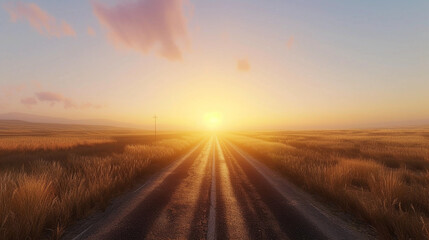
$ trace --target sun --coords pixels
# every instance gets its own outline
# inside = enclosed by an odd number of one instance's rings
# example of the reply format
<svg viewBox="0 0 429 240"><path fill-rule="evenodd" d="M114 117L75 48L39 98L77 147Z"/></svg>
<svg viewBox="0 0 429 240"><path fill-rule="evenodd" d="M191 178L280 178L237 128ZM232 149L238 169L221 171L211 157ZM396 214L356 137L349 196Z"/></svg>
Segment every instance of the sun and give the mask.
<svg viewBox="0 0 429 240"><path fill-rule="evenodd" d="M222 119L222 115L218 112L210 112L205 114L205 118L206 126L211 130L217 130L219 127L221 123Z"/></svg>

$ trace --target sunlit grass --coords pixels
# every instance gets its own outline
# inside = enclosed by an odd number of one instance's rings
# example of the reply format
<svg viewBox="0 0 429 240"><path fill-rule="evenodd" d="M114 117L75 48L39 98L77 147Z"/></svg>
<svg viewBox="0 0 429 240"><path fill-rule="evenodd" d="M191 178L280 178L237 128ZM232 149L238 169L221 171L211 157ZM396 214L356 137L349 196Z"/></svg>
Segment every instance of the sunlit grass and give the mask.
<svg viewBox="0 0 429 240"><path fill-rule="evenodd" d="M19 168L1 169L0 174L0 239L38 239L44 236L58 238L63 234L65 227L75 220L83 217L95 210L106 206L111 198L128 189L138 180L165 165L195 144L202 137L198 135L184 135L158 141L156 145L150 144L132 144L125 146L123 152L110 154L103 156L82 155L68 148L75 145L103 143L104 139L97 142L85 139L81 140L59 136L52 140L40 141L40 138L27 138L24 145L12 144L10 140L2 141L8 144L6 149L14 149L10 146L16 146L15 150L28 149L41 149L45 150L56 149L62 149L69 152L66 159L52 159L48 160L40 159L25 162L25 167ZM31 146L23 148L21 146Z"/></svg>
<svg viewBox="0 0 429 240"><path fill-rule="evenodd" d="M289 132L236 135L228 135L230 139L268 165L280 171L296 184L309 191L323 197L330 202L339 205L344 209L367 221L375 227L382 238L415 239L428 239L429 231L429 130L352 131Z"/></svg>

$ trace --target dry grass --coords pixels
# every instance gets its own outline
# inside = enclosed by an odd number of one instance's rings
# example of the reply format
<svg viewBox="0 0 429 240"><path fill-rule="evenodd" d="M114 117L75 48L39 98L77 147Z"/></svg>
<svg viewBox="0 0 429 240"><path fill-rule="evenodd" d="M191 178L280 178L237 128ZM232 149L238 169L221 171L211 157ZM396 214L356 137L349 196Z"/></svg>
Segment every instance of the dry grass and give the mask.
<svg viewBox="0 0 429 240"><path fill-rule="evenodd" d="M96 209L106 207L110 199L129 188L139 180L168 163L196 143L201 137L196 135L181 135L167 138L160 140L157 145L141 144L137 141L138 137L123 138L122 143L112 143L112 138L72 138L68 136L44 137L23 137L24 141L19 137L0 140L0 149L16 150L8 155L15 154L19 157L28 155L33 156L32 152L27 153L22 150L37 150L37 155L23 162L17 162L15 167L5 168L0 169L0 239L36 239L47 237L56 239L60 237L66 227L75 220L84 217ZM100 148L101 153L87 154L92 149L99 149L96 147L107 143L106 147ZM79 152L76 146L89 145L93 146L86 146L89 150ZM105 152L110 149L117 149L113 152ZM112 148L112 146L121 145L120 147Z"/></svg>
<svg viewBox="0 0 429 240"><path fill-rule="evenodd" d="M27 151L44 150L48 150L69 149L81 145L91 145L110 142L114 142L111 138L102 136L70 136L66 137L62 136L10 136L6 137L0 137L0 151Z"/></svg>
<svg viewBox="0 0 429 240"><path fill-rule="evenodd" d="M231 140L251 153L268 165L282 172L292 181L303 188L324 198L340 206L347 211L367 221L377 229L380 238L389 239L429 239L429 131L421 128L416 130L331 131L307 132L289 132L229 135Z"/></svg>

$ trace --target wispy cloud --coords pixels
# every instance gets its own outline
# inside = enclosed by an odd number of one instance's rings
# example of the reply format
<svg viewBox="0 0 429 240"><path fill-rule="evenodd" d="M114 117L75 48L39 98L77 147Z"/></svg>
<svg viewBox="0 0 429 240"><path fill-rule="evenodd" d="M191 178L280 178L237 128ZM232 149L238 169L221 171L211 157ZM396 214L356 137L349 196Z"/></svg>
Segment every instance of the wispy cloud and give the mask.
<svg viewBox="0 0 429 240"><path fill-rule="evenodd" d="M108 29L110 38L116 47L123 47L136 50L144 54L157 47L159 55L170 60L178 60L182 59L182 54L181 45L187 44L188 40L186 21L183 9L184 0L137 0L135 1L129 1L118 3L118 5L111 7L96 1L93 2L93 10L100 23Z"/></svg>
<svg viewBox="0 0 429 240"><path fill-rule="evenodd" d="M27 98L23 98L21 99L21 103L28 107L33 107L31 106L37 105L38 102L36 98L34 97L29 97Z"/></svg>
<svg viewBox="0 0 429 240"><path fill-rule="evenodd" d="M31 88L36 89L40 89L42 84L38 81L34 80L26 83L0 85L0 108L4 108L10 104L11 99L15 98L19 98L25 91ZM20 102L28 107L31 105L35 105L32 100L30 100L27 98L22 98Z"/></svg>
<svg viewBox="0 0 429 240"><path fill-rule="evenodd" d="M11 2L3 6L9 12L10 18L12 22L17 22L21 20L25 20L35 29L41 34L43 35L59 37L68 36L75 36L76 34L75 30L71 26L70 24L63 20L59 21L54 17L50 15L36 4L34 3L24 3L19 1L17 2Z"/></svg>
<svg viewBox="0 0 429 240"><path fill-rule="evenodd" d="M38 100L44 102L48 102L52 104L59 103L57 102L61 102L65 99L61 94L50 92L37 92L35 94Z"/></svg>
<svg viewBox="0 0 429 240"><path fill-rule="evenodd" d="M69 98L65 97L61 94L53 92L48 92L44 91L46 92L36 92L35 95L37 99L41 102L46 102L50 104L50 106L55 106L55 104L63 104L64 109L90 109L88 108L99 109L103 107L103 106L99 104L95 104L87 102L80 104L77 103L73 100ZM25 104L27 103L24 103L21 99L21 103Z"/></svg>
<svg viewBox="0 0 429 240"><path fill-rule="evenodd" d="M237 61L237 70L242 72L246 72L250 71L251 67L249 62L247 62L249 61L245 59L241 59Z"/></svg>

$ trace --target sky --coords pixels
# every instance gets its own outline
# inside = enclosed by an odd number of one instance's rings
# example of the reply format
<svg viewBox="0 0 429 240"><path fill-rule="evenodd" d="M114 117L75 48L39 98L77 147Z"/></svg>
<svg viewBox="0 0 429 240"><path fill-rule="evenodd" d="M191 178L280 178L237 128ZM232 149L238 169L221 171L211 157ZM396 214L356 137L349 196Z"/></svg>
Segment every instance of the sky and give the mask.
<svg viewBox="0 0 429 240"><path fill-rule="evenodd" d="M108 119L147 126L153 123L152 115L157 114L160 129L198 130L213 127L228 130L334 129L367 127L397 122L406 124L429 118L429 1L369 0L356 1L242 0L138 0L14 1L0 0L0 113L17 112L75 119Z"/></svg>

